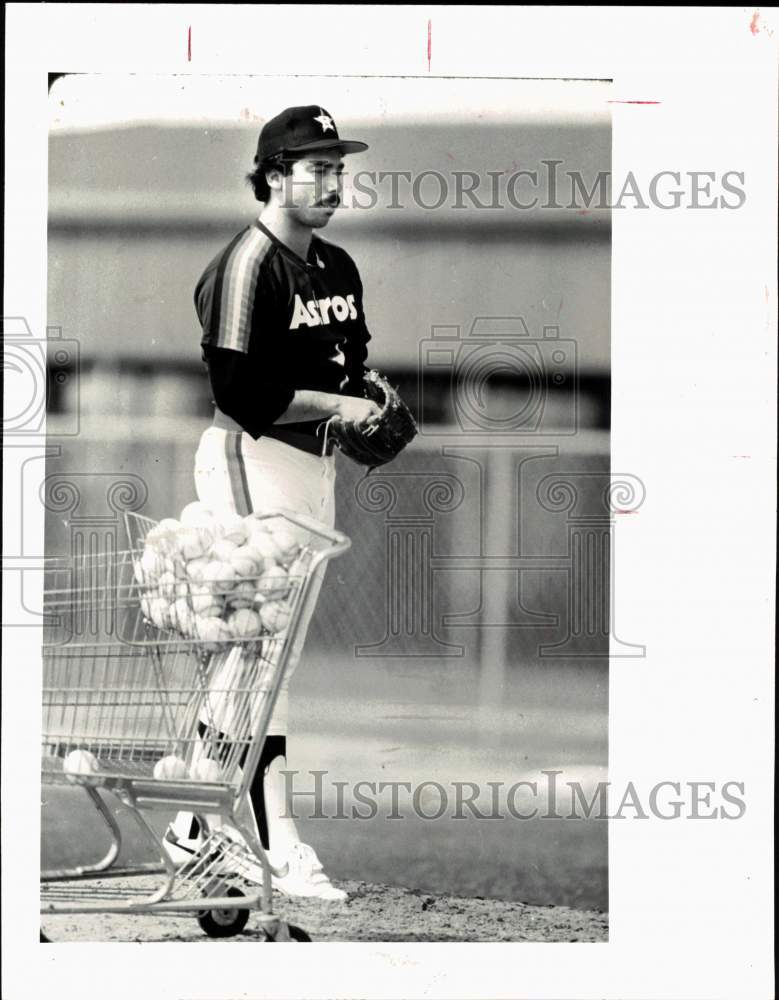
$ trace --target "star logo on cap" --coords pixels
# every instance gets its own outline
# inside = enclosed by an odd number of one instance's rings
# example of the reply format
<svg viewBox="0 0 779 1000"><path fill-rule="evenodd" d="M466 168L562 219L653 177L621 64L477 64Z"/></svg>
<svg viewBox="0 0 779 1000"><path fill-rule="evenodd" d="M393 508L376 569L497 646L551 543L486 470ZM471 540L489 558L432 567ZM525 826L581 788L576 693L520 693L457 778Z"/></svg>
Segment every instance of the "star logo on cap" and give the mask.
<svg viewBox="0 0 779 1000"><path fill-rule="evenodd" d="M336 131L333 121L331 117L323 113L319 116L318 116L313 119L321 125L323 132L330 130Z"/></svg>

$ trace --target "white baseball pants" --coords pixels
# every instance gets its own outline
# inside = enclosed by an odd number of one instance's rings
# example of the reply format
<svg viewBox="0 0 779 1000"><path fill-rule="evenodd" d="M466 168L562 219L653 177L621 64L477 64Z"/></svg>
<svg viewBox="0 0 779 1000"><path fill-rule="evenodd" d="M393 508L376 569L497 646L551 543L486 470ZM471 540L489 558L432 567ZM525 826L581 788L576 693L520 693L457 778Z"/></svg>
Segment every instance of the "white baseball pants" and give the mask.
<svg viewBox="0 0 779 1000"><path fill-rule="evenodd" d="M211 509L228 508L243 516L274 509L304 514L314 518L329 528L333 528L335 520L335 460L333 455L325 456L314 455L272 438L265 437L255 440L247 433L226 430L212 426L205 430L200 440L195 459L195 486L199 500ZM300 659L311 616L311 612L300 623L284 680L278 696L267 735L286 735L288 726L288 688L289 680ZM324 577L326 566L324 562L313 580L314 600L310 606L312 611Z"/></svg>

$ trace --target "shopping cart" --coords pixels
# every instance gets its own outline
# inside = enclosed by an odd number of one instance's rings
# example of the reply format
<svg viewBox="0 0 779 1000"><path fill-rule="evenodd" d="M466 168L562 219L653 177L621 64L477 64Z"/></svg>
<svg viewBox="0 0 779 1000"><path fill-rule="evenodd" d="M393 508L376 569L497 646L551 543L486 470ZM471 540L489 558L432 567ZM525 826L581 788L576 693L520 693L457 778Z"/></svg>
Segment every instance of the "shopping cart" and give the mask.
<svg viewBox="0 0 779 1000"><path fill-rule="evenodd" d="M248 796L265 735L298 629L317 597L311 582L327 560L348 550L350 539L304 516L270 512L257 520L285 527L300 543L288 572L274 575L273 614L254 634L239 637L198 615L206 593L223 608L226 600L245 607L268 581L260 576L240 579L244 601L238 601L236 580L210 581L207 588L187 576L178 564L148 542L160 528L159 523L132 513L125 516L130 547L117 552L77 553L68 559L47 561L44 602L42 783L80 785L111 836L106 856L85 866L41 872L41 913L192 913L209 936L226 937L240 933L255 910L267 941L309 940L306 934L272 913L272 877L287 873L270 865L252 820ZM171 860L151 817L153 812L192 811L205 835L201 848L185 864L177 866ZM161 862L118 865L123 835L105 793L115 796L127 809ZM244 626L256 620L244 614Z"/></svg>

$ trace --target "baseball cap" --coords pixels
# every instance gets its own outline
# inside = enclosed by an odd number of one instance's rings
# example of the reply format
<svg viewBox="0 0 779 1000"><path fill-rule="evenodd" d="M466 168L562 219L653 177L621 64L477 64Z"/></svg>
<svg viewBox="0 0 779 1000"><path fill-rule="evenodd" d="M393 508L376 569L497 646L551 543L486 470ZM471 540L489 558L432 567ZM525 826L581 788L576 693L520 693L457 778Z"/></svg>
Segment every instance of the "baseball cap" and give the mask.
<svg viewBox="0 0 779 1000"><path fill-rule="evenodd" d="M335 122L325 109L320 106L313 105L287 108L264 125L259 136L256 159L258 163L282 153L302 153L335 148L343 154L360 152L369 148L366 143L354 140L343 140L339 136Z"/></svg>

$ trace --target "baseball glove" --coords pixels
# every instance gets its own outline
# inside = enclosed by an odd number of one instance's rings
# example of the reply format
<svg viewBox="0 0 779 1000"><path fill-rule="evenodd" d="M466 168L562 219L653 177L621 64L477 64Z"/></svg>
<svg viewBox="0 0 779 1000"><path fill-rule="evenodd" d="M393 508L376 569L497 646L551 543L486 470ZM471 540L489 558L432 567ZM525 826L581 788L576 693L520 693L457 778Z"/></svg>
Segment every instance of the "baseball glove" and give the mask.
<svg viewBox="0 0 779 1000"><path fill-rule="evenodd" d="M330 434L341 451L354 461L372 469L392 461L410 442L417 435L417 426L412 414L397 392L378 371L371 370L363 377L363 391L365 398L372 400L382 409L379 417L367 426L359 426L341 419L332 419L329 428Z"/></svg>

